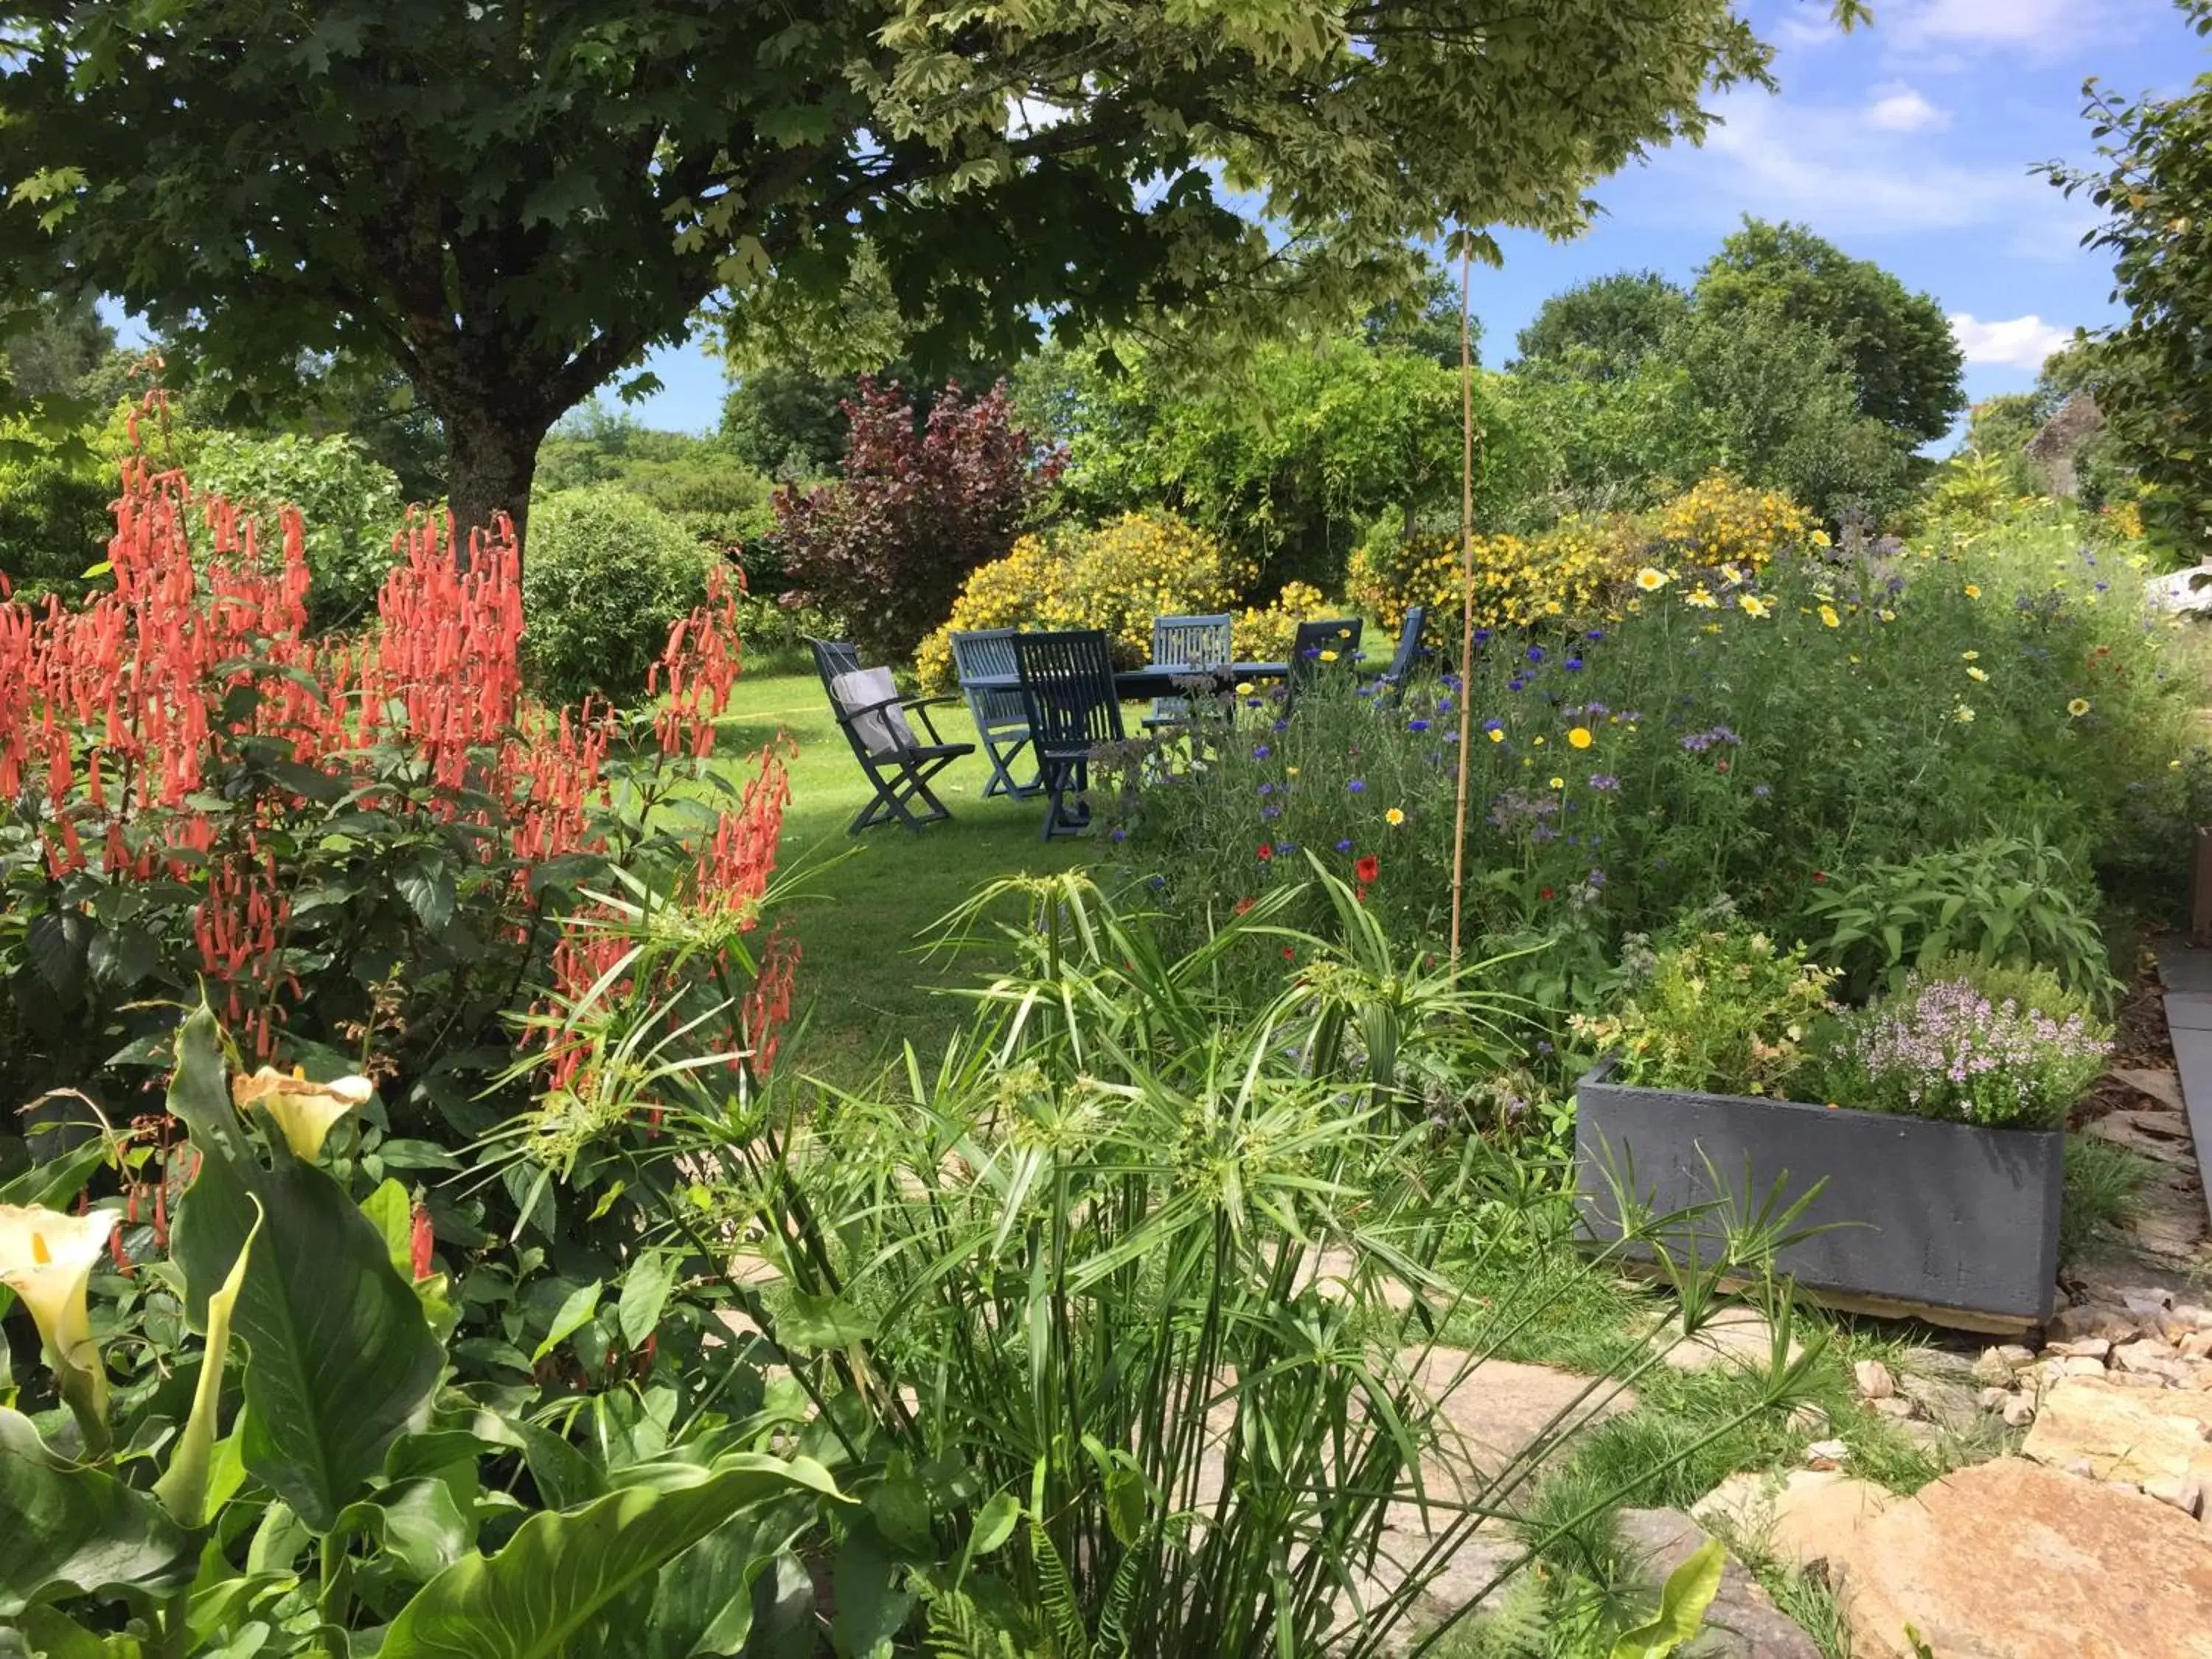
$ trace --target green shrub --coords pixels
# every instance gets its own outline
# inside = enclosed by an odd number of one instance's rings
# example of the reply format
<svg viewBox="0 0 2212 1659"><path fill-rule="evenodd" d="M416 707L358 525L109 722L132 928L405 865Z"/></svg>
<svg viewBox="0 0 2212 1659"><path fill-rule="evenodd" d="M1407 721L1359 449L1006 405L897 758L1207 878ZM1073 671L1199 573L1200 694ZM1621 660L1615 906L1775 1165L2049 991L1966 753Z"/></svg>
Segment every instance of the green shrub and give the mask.
<svg viewBox="0 0 2212 1659"><path fill-rule="evenodd" d="M1638 1086L1734 1094L1786 1096L1791 1079L1808 1057L1808 1038L1826 1009L1830 973L1806 960L1802 948L1783 950L1767 935L1740 924L1692 931L1656 952L1643 981L1632 986L1616 1012L1575 1018L1574 1030L1596 1050L1618 1054L1618 1079Z"/></svg>
<svg viewBox="0 0 2212 1659"><path fill-rule="evenodd" d="M15 598L32 602L56 592L70 597L82 591L83 573L103 559L106 543L115 526L108 505L118 491L114 467L93 447L70 449L37 435L20 422L0 424L0 568Z"/></svg>
<svg viewBox="0 0 2212 1659"><path fill-rule="evenodd" d="M671 518L618 486L601 485L553 494L533 507L524 564L526 655L538 692L549 702L568 702L592 693L624 704L643 697L649 667L666 642L671 626L702 600L712 557Z"/></svg>
<svg viewBox="0 0 2212 1659"><path fill-rule="evenodd" d="M2073 990L2106 996L2114 986L2107 950L2095 920L2096 886L2063 851L2035 836L1999 835L1898 860L1873 860L1856 872L1836 875L1809 902L1810 915L1828 927L1821 955L1848 970L1850 987L1862 994L1880 982L1899 986L1911 968L1941 974L1936 960L1958 951L1982 964L2047 968Z"/></svg>
<svg viewBox="0 0 2212 1659"><path fill-rule="evenodd" d="M397 557L392 541L401 528L404 508L397 477L344 434L313 439L290 434L269 436L220 429L195 435L190 443L192 483L204 494L223 495L241 511L257 516L261 544L273 555L281 549L279 512L289 505L302 516L304 549L311 576L308 601L311 620L319 629L352 623L374 613L378 592Z"/></svg>

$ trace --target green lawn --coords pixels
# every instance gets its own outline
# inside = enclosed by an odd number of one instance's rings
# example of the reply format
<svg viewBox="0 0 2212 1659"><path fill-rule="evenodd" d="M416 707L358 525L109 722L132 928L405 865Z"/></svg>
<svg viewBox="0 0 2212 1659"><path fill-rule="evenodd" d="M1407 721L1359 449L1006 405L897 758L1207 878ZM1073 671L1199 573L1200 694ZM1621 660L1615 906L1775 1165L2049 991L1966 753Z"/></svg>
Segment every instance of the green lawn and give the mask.
<svg viewBox="0 0 2212 1659"><path fill-rule="evenodd" d="M798 743L779 867L805 872L806 896L791 911L804 946L798 1009L811 1023L792 1057L804 1071L843 1083L858 1080L875 1060L910 1038L927 1051L963 1011L939 994L945 986L969 982L979 969L976 958L921 955L921 935L981 884L1006 874L1070 868L1089 855L1085 841L1042 842L1042 803L980 799L989 769L981 753L955 763L932 785L956 816L915 835L892 824L848 838L845 828L870 793L812 672L765 672L741 676L720 738L722 753L743 755L787 731ZM956 703L930 711L947 742L973 741L974 729L964 708Z"/></svg>

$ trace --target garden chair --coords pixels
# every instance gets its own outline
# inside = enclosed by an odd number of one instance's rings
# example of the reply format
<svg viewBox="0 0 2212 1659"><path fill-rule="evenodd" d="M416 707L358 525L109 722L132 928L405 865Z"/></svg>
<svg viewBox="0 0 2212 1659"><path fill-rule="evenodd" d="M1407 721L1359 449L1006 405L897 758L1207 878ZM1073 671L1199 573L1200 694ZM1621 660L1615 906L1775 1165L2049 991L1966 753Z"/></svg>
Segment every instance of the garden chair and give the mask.
<svg viewBox="0 0 2212 1659"><path fill-rule="evenodd" d="M1200 616L1170 616L1156 617L1152 628L1152 659L1154 664L1188 666L1194 670L1224 667L1233 660L1232 618L1227 614ZM1181 694L1154 697L1150 713L1142 722L1146 730L1188 724L1193 714L1191 699Z"/></svg>
<svg viewBox="0 0 2212 1659"><path fill-rule="evenodd" d="M1407 610L1390 664L1371 675L1380 697L1393 708L1401 705L1407 681L1425 653L1422 644L1426 608L1415 605Z"/></svg>
<svg viewBox="0 0 2212 1659"><path fill-rule="evenodd" d="M833 713L875 793L848 828L848 836L895 819L916 833L927 823L950 818L951 812L929 790L928 781L953 762L975 751L975 744L945 743L927 713L929 707L953 701L950 697L902 697L888 667L863 668L850 644L808 637L808 642ZM920 742L906 717L909 710L919 716L929 741ZM927 809L919 817L911 807L918 800Z"/></svg>
<svg viewBox="0 0 2212 1659"><path fill-rule="evenodd" d="M1018 675L1012 643L1014 629L952 631L949 639L957 673L992 775L982 792L984 797L1029 798L1042 788L1041 775L1020 783L1013 776L1012 767L1030 740L1030 727L1025 704L1018 685L979 686L973 682L980 677L1013 678Z"/></svg>
<svg viewBox="0 0 2212 1659"><path fill-rule="evenodd" d="M1049 797L1042 833L1045 839L1082 832L1091 823L1088 766L1092 751L1101 745L1126 740L1108 636L1102 629L1016 634L1012 642L1042 784Z"/></svg>
<svg viewBox="0 0 2212 1659"><path fill-rule="evenodd" d="M1301 691L1312 685L1326 670L1350 668L1358 648L1364 624L1360 617L1306 620L1297 624L1287 665L1285 714L1294 706Z"/></svg>

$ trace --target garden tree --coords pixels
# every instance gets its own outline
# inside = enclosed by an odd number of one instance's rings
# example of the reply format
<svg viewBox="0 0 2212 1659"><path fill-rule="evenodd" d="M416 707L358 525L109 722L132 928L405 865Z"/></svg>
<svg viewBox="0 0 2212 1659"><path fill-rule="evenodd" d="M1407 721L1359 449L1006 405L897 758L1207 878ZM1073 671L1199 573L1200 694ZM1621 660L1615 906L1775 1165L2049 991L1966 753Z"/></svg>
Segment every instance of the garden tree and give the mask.
<svg viewBox="0 0 2212 1659"><path fill-rule="evenodd" d="M1461 362L1462 297L1460 285L1449 270L1435 264L1425 264L1407 293L1389 298L1370 308L1361 321L1360 333L1370 346L1398 348L1424 356L1448 367L1457 368ZM1479 319L1467 319L1473 362L1480 363L1481 325Z"/></svg>
<svg viewBox="0 0 2212 1659"><path fill-rule="evenodd" d="M830 613L872 663L906 659L926 634L945 617L969 572L1007 553L1060 467L1056 453L1039 459L1034 441L1011 421L1012 397L1003 383L972 403L953 385L939 393L921 422L901 388L863 376L856 399L846 407L849 433L840 479L803 490L786 484L773 502L786 568L802 600Z"/></svg>
<svg viewBox="0 0 2212 1659"><path fill-rule="evenodd" d="M1765 80L1769 54L1731 0L1561 0L1538 11L1431 0L1163 7L1125 0L1035 0L1020 5L823 0L801 7L702 6L691 0L229 0L150 8L134 0L0 0L0 175L10 287L106 291L185 337L208 362L249 380L289 374L300 351L350 351L395 363L445 427L451 501L465 525L525 513L538 441L561 415L686 327L717 289L741 310L763 283L836 293L865 245L880 261L922 358L962 343L1010 358L1036 343L1044 316L1060 330L1200 302L1254 331L1407 271L1408 240L1503 223L1567 234L1587 222L1589 185L1653 146L1707 130L1701 97L1712 84ZM1862 0L1830 0L1839 22L1865 16Z"/></svg>
<svg viewBox="0 0 2212 1659"><path fill-rule="evenodd" d="M0 340L0 359L4 359L4 374L22 396L37 398L57 393L79 395L87 379L118 349L116 333L100 317L90 296L78 294L40 295L36 307L45 313L39 320Z"/></svg>
<svg viewBox="0 0 2212 1659"><path fill-rule="evenodd" d="M1857 410L1855 380L1834 339L1768 304L1721 318L1693 307L1625 374L1607 374L1592 347L1568 343L1558 356L1525 357L1506 380L1511 407L1546 460L1549 481L1523 516L1648 507L1720 466L1761 486L1778 489L1832 520L1851 513L1880 515L1902 504L1913 470L1908 439Z"/></svg>
<svg viewBox="0 0 2212 1659"><path fill-rule="evenodd" d="M1123 345L1114 373L1085 353L1043 354L1022 368L1022 408L1043 434L1067 447L1062 492L1079 512L1098 517L1163 503L1231 543L1258 570L1262 597L1292 579L1337 587L1349 550L1386 514L1410 527L1434 516L1456 526L1461 480L1461 406L1455 331L1450 368L1422 349L1370 344L1364 331L1266 343L1203 388L1139 346ZM1484 375L1476 392L1484 444L1475 507L1486 527L1509 518L1522 483L1523 446Z"/></svg>
<svg viewBox="0 0 2212 1659"><path fill-rule="evenodd" d="M2048 177L2069 194L2083 192L2109 216L2086 240L2113 256L2117 298L2128 306L2129 318L2059 369L2090 386L2108 422L2112 445L2155 493L2146 512L2197 556L2206 553L2212 532L2212 74L2205 74L2180 96L2122 101L2093 80L2085 85L2086 115L2094 125L2100 161L2094 168L2048 167ZM2212 34L2212 0L2179 0L2179 9L2200 35Z"/></svg>
<svg viewBox="0 0 2212 1659"><path fill-rule="evenodd" d="M1621 272L1585 283L1547 299L1531 324L1516 337L1521 365L1559 362L1577 352L1576 372L1594 379L1613 379L1629 374L1690 311L1688 293L1654 271L1638 273Z"/></svg>
<svg viewBox="0 0 2212 1659"><path fill-rule="evenodd" d="M1922 443L1943 436L1963 403L1963 357L1940 304L1929 295L1911 293L1893 275L1869 261L1856 259L1803 227L1747 218L1700 273L1694 296L1700 313L1724 319L1755 307L1772 307L1791 321L1819 326L1835 338L1855 378L1859 410Z"/></svg>

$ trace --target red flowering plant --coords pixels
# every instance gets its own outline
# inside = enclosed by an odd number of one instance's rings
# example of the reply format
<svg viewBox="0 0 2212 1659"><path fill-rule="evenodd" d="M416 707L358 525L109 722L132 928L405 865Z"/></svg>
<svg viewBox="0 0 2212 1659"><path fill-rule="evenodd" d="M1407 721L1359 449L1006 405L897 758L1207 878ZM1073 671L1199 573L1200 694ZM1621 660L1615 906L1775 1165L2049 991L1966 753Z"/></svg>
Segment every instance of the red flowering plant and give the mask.
<svg viewBox="0 0 2212 1659"><path fill-rule="evenodd" d="M692 949L661 970L668 988L720 1011L710 1047L743 1054L744 1086L770 1063L788 1002L796 945L766 921L787 786L783 752L766 750L742 783L714 762L714 728L738 670L734 593L723 584L674 629L653 674L650 710L540 707L524 695L519 548L506 525L459 548L441 518L411 517L370 625L352 635L311 633L300 519L288 510L272 530L137 456L125 464L102 586L82 605L0 604L0 1081L15 1101L66 1090L33 1118L96 1113L122 1130L133 1223L118 1234L125 1255L152 1250L173 1192L165 1117L144 1097L182 1011L205 1000L222 1020L242 1066L366 1074L377 1085L341 1156L364 1179L459 1166L450 1150L522 1109L533 1090L567 1086L556 1016L583 1000L635 916L690 930ZM439 1242L477 1243L497 1188L464 1205L434 1189L427 1220Z"/></svg>

